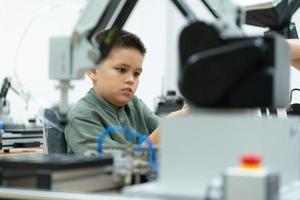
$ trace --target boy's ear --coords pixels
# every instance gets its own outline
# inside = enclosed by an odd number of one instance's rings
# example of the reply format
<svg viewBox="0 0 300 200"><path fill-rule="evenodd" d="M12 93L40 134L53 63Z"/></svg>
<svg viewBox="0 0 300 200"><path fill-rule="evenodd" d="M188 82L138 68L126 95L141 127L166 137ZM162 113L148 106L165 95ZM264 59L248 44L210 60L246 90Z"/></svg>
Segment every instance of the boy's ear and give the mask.
<svg viewBox="0 0 300 200"><path fill-rule="evenodd" d="M96 79L97 72L96 69L90 69L90 71L89 69L87 73L88 77L90 77L94 82Z"/></svg>

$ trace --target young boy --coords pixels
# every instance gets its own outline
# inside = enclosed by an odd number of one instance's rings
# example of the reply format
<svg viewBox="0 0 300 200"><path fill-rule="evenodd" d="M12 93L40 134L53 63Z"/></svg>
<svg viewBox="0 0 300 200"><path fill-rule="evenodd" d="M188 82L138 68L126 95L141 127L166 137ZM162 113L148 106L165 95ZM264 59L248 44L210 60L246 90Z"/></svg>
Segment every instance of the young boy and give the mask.
<svg viewBox="0 0 300 200"><path fill-rule="evenodd" d="M89 150L89 146L95 145L100 133L106 128L111 127L120 126L132 129L146 135L151 135L150 138L154 143L157 143L157 130L159 118L139 99L134 95L137 89L139 82L139 77L143 70L143 61L146 50L140 39L135 35L125 31L121 31L120 35L117 39L111 51L102 61L99 68L89 70L88 75L91 79L93 83L93 87L76 105L70 112L68 116L68 122L65 131L65 135L69 153L82 154ZM124 144L128 143L125 133L114 133L107 137L105 142L110 144L115 143ZM105 32L101 32L96 38L96 42L100 42Z"/></svg>

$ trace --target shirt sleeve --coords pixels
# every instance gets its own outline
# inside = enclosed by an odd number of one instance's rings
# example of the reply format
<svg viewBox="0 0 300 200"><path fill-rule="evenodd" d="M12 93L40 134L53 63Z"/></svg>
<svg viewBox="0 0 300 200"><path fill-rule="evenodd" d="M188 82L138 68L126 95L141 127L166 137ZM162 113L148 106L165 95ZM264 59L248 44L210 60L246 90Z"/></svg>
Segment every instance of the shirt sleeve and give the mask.
<svg viewBox="0 0 300 200"><path fill-rule="evenodd" d="M103 132L104 128L101 124L91 120L83 118L73 118L67 125L65 129L65 136L68 147L68 151L71 153L84 155L88 150L96 150L97 146L97 142L99 135ZM106 143L104 144L112 144L110 145L117 144L117 143L112 140L108 137L106 137L104 142Z"/></svg>
<svg viewBox="0 0 300 200"><path fill-rule="evenodd" d="M158 116L148 107L147 106L142 100L140 100L140 104L142 105L143 112L143 116L144 116L147 127L149 131L149 133L152 133L157 127L158 129L159 123L159 118L160 120L159 116Z"/></svg>

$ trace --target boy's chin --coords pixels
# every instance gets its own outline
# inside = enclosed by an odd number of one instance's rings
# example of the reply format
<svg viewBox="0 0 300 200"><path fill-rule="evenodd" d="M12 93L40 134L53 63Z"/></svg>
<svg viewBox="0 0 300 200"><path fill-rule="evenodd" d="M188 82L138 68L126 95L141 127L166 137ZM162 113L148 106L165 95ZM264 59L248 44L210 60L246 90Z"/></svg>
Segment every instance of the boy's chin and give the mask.
<svg viewBox="0 0 300 200"><path fill-rule="evenodd" d="M121 98L123 99L119 99L117 102L118 106L122 107L123 106L124 106L129 103L129 101L133 98Z"/></svg>

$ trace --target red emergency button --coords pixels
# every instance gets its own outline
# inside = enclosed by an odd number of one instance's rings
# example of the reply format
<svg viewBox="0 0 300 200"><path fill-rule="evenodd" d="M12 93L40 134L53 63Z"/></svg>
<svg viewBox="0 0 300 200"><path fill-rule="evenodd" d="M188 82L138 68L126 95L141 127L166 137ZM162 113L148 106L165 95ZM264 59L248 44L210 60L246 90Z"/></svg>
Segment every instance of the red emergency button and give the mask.
<svg viewBox="0 0 300 200"><path fill-rule="evenodd" d="M261 164L262 159L260 155L248 154L246 155L242 155L240 159L241 163L241 166L245 168L259 168Z"/></svg>

